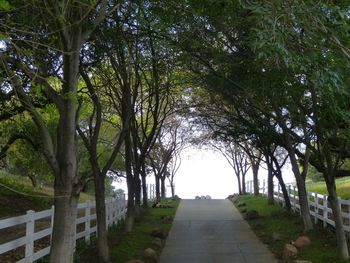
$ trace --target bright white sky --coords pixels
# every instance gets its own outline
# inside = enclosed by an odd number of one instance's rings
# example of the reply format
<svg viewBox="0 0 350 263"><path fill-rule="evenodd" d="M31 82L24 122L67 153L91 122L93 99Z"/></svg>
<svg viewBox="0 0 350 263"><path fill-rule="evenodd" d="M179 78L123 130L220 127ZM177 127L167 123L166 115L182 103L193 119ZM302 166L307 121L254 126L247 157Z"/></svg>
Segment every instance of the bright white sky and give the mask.
<svg viewBox="0 0 350 263"><path fill-rule="evenodd" d="M205 150L194 148L189 148L181 154L182 162L178 172L175 177L175 192L180 198L187 199L193 199L197 195L209 195L215 199L219 199L226 198L229 194L238 193L237 180L232 168L227 161L222 155L211 150ZM285 183L293 182L293 177L288 166L284 170ZM266 179L266 170L261 168L259 170L259 179ZM121 188L126 191L126 185L124 181L122 184L118 183L114 184L116 188ZM251 173L249 170L246 181L253 179ZM154 181L152 177L147 177L148 183L153 183ZM169 196L171 192L170 188L168 187L167 192ZM170 186L167 180L166 185Z"/></svg>

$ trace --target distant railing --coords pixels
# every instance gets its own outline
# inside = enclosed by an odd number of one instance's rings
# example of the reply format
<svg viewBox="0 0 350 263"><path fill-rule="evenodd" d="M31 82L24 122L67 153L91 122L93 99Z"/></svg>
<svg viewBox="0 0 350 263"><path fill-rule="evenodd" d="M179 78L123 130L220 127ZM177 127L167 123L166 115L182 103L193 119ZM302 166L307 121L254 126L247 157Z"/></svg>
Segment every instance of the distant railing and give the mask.
<svg viewBox="0 0 350 263"><path fill-rule="evenodd" d="M316 225L320 220L325 228L328 224L335 227L334 217L328 201L328 197L329 196L313 192L307 192L308 201L308 205L310 213L314 220ZM341 208L342 214L342 218L345 232L350 235L350 200L345 200L338 197ZM296 187L291 184L286 185L292 208L294 212L300 212L300 207L297 187ZM285 202L281 188L279 184L275 185L274 183L274 199L283 205L285 205ZM259 180L259 193L267 196L267 185L265 180L263 180L261 185ZM248 181L246 184L246 191L249 193L254 193L253 181Z"/></svg>
<svg viewBox="0 0 350 263"><path fill-rule="evenodd" d="M155 185L153 184L147 184L146 189L147 187L147 194L148 194L147 198L151 201L155 199L156 198L156 194ZM142 192L141 190L141 197L143 197Z"/></svg>
<svg viewBox="0 0 350 263"><path fill-rule="evenodd" d="M49 209L44 211L36 212L30 210L24 215L0 220L0 235L5 236L7 231L10 232L16 231L18 233L19 237L13 240L9 240L4 243L0 244L0 262L9 262L1 257L5 257L5 253L16 249L16 255L21 254L24 256L16 262L25 263L31 263L49 254L50 250L50 242L53 223L54 208L53 206ZM78 204L78 216L76 220L77 231L76 234L76 239L84 239L88 242L91 236L96 234L97 229L96 222L96 208L95 201L89 201L87 202ZM126 209L125 195L115 198L110 198L106 199L106 219L108 226L119 223L118 222L121 218L125 217ZM44 245L35 246L36 241L40 240L44 240L47 239Z"/></svg>

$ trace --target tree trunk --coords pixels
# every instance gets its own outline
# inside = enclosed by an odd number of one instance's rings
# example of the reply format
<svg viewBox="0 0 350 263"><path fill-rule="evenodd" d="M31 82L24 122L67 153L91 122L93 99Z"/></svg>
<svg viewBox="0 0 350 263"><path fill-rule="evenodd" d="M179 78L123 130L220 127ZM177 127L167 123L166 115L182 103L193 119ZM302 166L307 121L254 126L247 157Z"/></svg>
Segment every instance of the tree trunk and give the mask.
<svg viewBox="0 0 350 263"><path fill-rule="evenodd" d="M31 173L27 174L32 184L33 188L36 188L37 186L37 180L35 175L33 174L29 174Z"/></svg>
<svg viewBox="0 0 350 263"><path fill-rule="evenodd" d="M341 259L345 260L349 259L349 254L345 232L342 217L341 207L336 191L336 187L334 179L330 180L326 180L328 181L327 185L327 189L329 194L329 196L328 200L332 209L335 223L336 236L337 244L338 255L339 255ZM329 178L335 178L330 176ZM327 176L326 174L325 177Z"/></svg>
<svg viewBox="0 0 350 263"><path fill-rule="evenodd" d="M55 208L53 229L52 236L52 243L50 251L50 263L69 263L73 262L73 257L75 245L76 235L76 228L77 206L79 198L79 195L74 193L74 191L67 191L67 186L71 183L66 181L67 185L59 184L55 179L55 196L60 196L59 198L55 198L54 204Z"/></svg>
<svg viewBox="0 0 350 263"><path fill-rule="evenodd" d="M173 181L171 179L170 183L171 189L172 198L176 197L175 196L175 186Z"/></svg>
<svg viewBox="0 0 350 263"><path fill-rule="evenodd" d="M268 204L274 204L274 188L273 175L273 171L272 173L270 166L269 168L269 163L268 165L268 181L267 179L268 187L268 197L267 195L268 200Z"/></svg>
<svg viewBox="0 0 350 263"><path fill-rule="evenodd" d="M165 181L166 177L164 176L162 176L161 179L161 196L162 198L166 198L166 192Z"/></svg>
<svg viewBox="0 0 350 263"><path fill-rule="evenodd" d="M283 195L285 202L285 207L287 211L290 211L291 209L291 204L288 192L285 185L282 175L279 170L279 172L275 173L277 174L275 175L278 180L279 184L280 184Z"/></svg>
<svg viewBox="0 0 350 263"><path fill-rule="evenodd" d="M141 175L142 183L142 194L143 192L142 206L146 208L148 207L148 194L147 190L146 175L143 170Z"/></svg>
<svg viewBox="0 0 350 263"><path fill-rule="evenodd" d="M131 232L133 228L135 217L135 204L134 199L135 193L134 180L132 172L132 166L131 162L132 154L131 145L130 130L127 131L125 138L125 164L127 181L128 195L127 208L126 221L125 228L127 232Z"/></svg>
<svg viewBox="0 0 350 263"><path fill-rule="evenodd" d="M311 219L310 213L308 205L307 193L304 179L300 173L299 168L299 166L295 156L294 151L290 151L289 154L293 172L295 176L298 190L299 203L304 226L304 231L306 232L313 229L313 223Z"/></svg>
<svg viewBox="0 0 350 263"><path fill-rule="evenodd" d="M94 174L95 195L96 201L96 206L97 228L97 245L99 261L105 263L110 262L109 253L107 224L106 220L105 191L105 176L101 175L98 170Z"/></svg>
<svg viewBox="0 0 350 263"><path fill-rule="evenodd" d="M236 174L238 185L238 194L241 195L242 195L241 181L240 176L241 175L238 175Z"/></svg>
<svg viewBox="0 0 350 263"><path fill-rule="evenodd" d="M243 171L242 176L242 194L246 194L246 184L245 175L246 175Z"/></svg>
<svg viewBox="0 0 350 263"><path fill-rule="evenodd" d="M257 165L254 163L251 164L253 176L254 193L254 195L259 195L259 185L258 176L259 164Z"/></svg>
<svg viewBox="0 0 350 263"><path fill-rule="evenodd" d="M160 180L159 176L156 176L155 179L155 183L156 197L156 201L159 202L161 197L160 190Z"/></svg>
<svg viewBox="0 0 350 263"><path fill-rule="evenodd" d="M139 218L141 214L141 181L139 175L133 175L135 176L134 180L135 198L135 218Z"/></svg>
<svg viewBox="0 0 350 263"><path fill-rule="evenodd" d="M126 220L125 224L125 228L126 232L131 232L133 229L135 218L135 210L134 199L134 195L133 190L132 192L128 186L128 192L127 209Z"/></svg>
<svg viewBox="0 0 350 263"><path fill-rule="evenodd" d="M76 134L76 104L74 99L77 91L79 72L79 56L81 31L78 30L74 36L73 45L69 53L63 55L63 85L62 89L64 98L60 110L60 117L57 130L57 149L56 158L59 166L59 170L55 176L54 191L55 189L55 209L51 249L50 250L50 263L69 263L73 262L73 255L75 246L77 205L80 192L79 181L77 177Z"/></svg>

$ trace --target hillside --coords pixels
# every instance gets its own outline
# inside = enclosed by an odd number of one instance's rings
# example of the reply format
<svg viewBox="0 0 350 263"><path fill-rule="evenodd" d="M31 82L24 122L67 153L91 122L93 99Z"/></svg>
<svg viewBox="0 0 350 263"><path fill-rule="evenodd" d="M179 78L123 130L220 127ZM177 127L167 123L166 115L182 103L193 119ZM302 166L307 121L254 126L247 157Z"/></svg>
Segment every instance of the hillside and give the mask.
<svg viewBox="0 0 350 263"><path fill-rule="evenodd" d="M38 187L34 189L29 181L22 177L4 173L0 173L0 218L5 218L25 214L27 210L31 210L38 211L46 209L50 207L53 203L52 197L54 192L53 188L49 186L45 186ZM80 197L80 201L83 202L87 200L92 200L95 198L93 196L88 194L82 193Z"/></svg>
<svg viewBox="0 0 350 263"><path fill-rule="evenodd" d="M345 178L340 178L336 180L337 192L339 196L343 199L350 199L350 177L343 177ZM323 194L328 194L327 191L326 187L325 182L321 181L323 182L307 182L306 186L308 191L313 192L315 192Z"/></svg>

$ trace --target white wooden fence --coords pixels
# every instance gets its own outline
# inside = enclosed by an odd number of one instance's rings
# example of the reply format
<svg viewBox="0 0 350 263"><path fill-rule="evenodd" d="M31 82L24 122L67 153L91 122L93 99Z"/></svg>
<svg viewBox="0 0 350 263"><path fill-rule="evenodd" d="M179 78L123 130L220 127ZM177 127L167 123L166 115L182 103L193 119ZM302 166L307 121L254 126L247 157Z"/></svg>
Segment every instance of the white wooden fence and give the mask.
<svg viewBox="0 0 350 263"><path fill-rule="evenodd" d="M147 184L146 189L147 187L147 194L148 194L147 198L150 200L154 200L156 197L156 195L155 184ZM143 192L141 190L141 197L143 197L143 193L142 195Z"/></svg>
<svg viewBox="0 0 350 263"><path fill-rule="evenodd" d="M24 257L16 262L25 263L31 263L49 254L50 248L49 241L46 247L39 249L33 245L37 240L45 238L51 239L52 228L53 224L54 206L52 208L44 211L36 212L30 210L24 215L1 220L0 221L0 234L6 233L6 228L14 228L11 231L23 232L24 235L16 239L0 244L0 261L3 262L1 259L2 254L24 246ZM96 235L96 216L95 201L91 201L78 204L78 216L76 220L77 231L76 236L76 240L84 238L88 242L92 234ZM106 199L106 218L108 226L115 224L126 215L126 209L125 194L117 198L112 198Z"/></svg>
<svg viewBox="0 0 350 263"><path fill-rule="evenodd" d="M316 225L320 220L325 228L328 224L334 226L336 225L333 219L332 209L330 208L327 195L325 195L313 192L307 192L308 200L308 204L311 216L312 216ZM344 229L347 234L350 234L350 200L344 200L339 197L339 201L341 205L342 214ZM287 184L287 189L293 211L296 212L300 212L300 207L299 202L298 191L297 187L296 187L291 184ZM281 188L279 184L274 185L274 199L278 202L284 205L285 203L283 195ZM262 182L262 186L259 179L259 193L267 196L267 185L264 179ZM248 181L246 184L246 191L249 193L254 193L254 188L253 181Z"/></svg>

